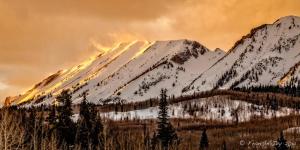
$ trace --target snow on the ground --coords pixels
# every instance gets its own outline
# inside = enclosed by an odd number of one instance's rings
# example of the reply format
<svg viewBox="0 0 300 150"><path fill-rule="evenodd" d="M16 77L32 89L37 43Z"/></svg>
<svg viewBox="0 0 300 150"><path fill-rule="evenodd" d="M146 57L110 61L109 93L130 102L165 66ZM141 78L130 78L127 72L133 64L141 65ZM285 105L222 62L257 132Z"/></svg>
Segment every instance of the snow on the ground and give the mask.
<svg viewBox="0 0 300 150"><path fill-rule="evenodd" d="M232 122L236 121L236 116L238 116L238 121L241 122L249 121L250 119L261 118L270 118L274 117L287 116L287 115L300 113L292 109L283 107L279 107L278 110L272 110L256 105L242 101L232 100L226 99L219 97L213 97L211 98L206 98L184 102L175 104L168 106L168 113L171 118L199 118L207 120L212 120L224 122ZM130 119L128 120L139 119L156 119L158 115L158 111L159 111L158 107L150 107L150 108L125 112L113 112L101 113L101 117L110 119L115 120L123 120ZM194 109L194 114L190 110ZM236 111L238 115L234 115Z"/></svg>
<svg viewBox="0 0 300 150"><path fill-rule="evenodd" d="M80 116L78 115L80 114L73 114L71 118L74 122L77 122L78 121Z"/></svg>
<svg viewBox="0 0 300 150"><path fill-rule="evenodd" d="M293 127L289 128L283 131L283 132L288 133L293 133L300 134L300 127Z"/></svg>

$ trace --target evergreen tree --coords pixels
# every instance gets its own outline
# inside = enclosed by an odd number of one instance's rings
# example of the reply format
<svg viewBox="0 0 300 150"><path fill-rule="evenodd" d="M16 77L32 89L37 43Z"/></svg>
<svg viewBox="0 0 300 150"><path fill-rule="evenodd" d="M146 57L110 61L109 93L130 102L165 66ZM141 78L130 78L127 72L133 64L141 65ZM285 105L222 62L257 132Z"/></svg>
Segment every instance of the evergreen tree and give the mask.
<svg viewBox="0 0 300 150"><path fill-rule="evenodd" d="M169 121L168 110L167 104L168 106L166 91L167 93L166 89L162 89L161 92L161 98L159 104L158 124L158 133L157 137L163 149L168 149L169 145L173 143L175 139L176 141L177 139L177 135L173 127Z"/></svg>
<svg viewBox="0 0 300 150"><path fill-rule="evenodd" d="M282 131L280 133L280 137L278 138L277 143L275 146L276 149L279 150L288 150L289 149L288 144L287 144Z"/></svg>
<svg viewBox="0 0 300 150"><path fill-rule="evenodd" d="M204 150L208 149L209 144L208 139L206 132L206 129L204 129L202 133L200 141L200 145L199 150Z"/></svg>
<svg viewBox="0 0 300 150"><path fill-rule="evenodd" d="M88 103L86 97L86 93L83 93L83 100L80 105L80 114L79 125L77 131L76 139L76 143L80 149L100 149L100 150L104 149L104 148L103 125L102 125L100 117L97 116L97 112L94 104Z"/></svg>
<svg viewBox="0 0 300 150"><path fill-rule="evenodd" d="M96 105L92 104L90 109L91 113L92 122L93 122L92 128L90 136L92 145L92 149L95 149L104 150L104 136L103 132L104 128L102 123L101 120L100 116L97 115L97 111L95 106Z"/></svg>
<svg viewBox="0 0 300 150"><path fill-rule="evenodd" d="M88 104L86 99L86 95L87 94L83 93L83 99L80 105L80 112L79 125L77 130L76 139L76 143L79 145L80 149L88 149L90 142L90 138L89 140L90 135L90 131L89 131L91 128L90 118L90 114Z"/></svg>
<svg viewBox="0 0 300 150"><path fill-rule="evenodd" d="M97 118L94 125L93 124L93 129L90 136L91 136L92 149L104 150L104 138L103 129L103 125L101 121L101 119L102 118L98 117Z"/></svg>
<svg viewBox="0 0 300 150"><path fill-rule="evenodd" d="M279 108L278 103L278 102L276 98L273 97L270 101L270 105L272 110L278 110L278 106Z"/></svg>
<svg viewBox="0 0 300 150"><path fill-rule="evenodd" d="M69 91L70 90L63 90L59 96L57 96L57 100L60 104L57 108L57 122L58 120L56 127L59 144L60 148L64 143L67 147L68 150L70 146L74 144L75 130L75 123L73 122L71 118L73 113L72 112L72 104L71 99L72 97Z"/></svg>

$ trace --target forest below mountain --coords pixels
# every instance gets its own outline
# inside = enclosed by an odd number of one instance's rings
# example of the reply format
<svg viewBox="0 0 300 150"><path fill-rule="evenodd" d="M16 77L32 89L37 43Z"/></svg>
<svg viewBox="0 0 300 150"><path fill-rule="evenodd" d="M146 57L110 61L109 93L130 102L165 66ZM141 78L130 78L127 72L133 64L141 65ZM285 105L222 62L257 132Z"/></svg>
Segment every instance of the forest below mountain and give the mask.
<svg viewBox="0 0 300 150"><path fill-rule="evenodd" d="M122 150L137 149L225 149L262 149L260 148L272 149L299 148L300 106L300 98L283 93L277 93L271 91L278 91L273 89L268 92L255 92L219 90L207 92L196 93L191 96L184 96L176 98L171 96L167 96L167 90L162 90L159 98L146 101L126 104L107 105L103 106L90 103L85 99L78 105L72 106L71 96L69 91L63 91L56 99L58 104L53 106L25 107L15 106L2 108L0 114L0 127L1 137L0 148L5 150L12 149L39 149L43 150L66 149L90 150L99 149L118 149ZM276 111L283 107L291 108L297 110L285 116L273 116L269 118L262 116L253 116L247 121L242 120L242 109L246 109L241 106L233 111L232 120L222 121L215 119L202 119L196 116L185 118L170 118L171 115L168 110L172 104L187 102L184 107L191 116L199 111L206 112L209 107L199 107L188 102L195 101L204 101L203 99L225 102L224 99L231 101L239 100L253 104L261 106L267 109L254 108L271 113ZM114 120L101 115L101 113L110 112L123 112L142 109L156 106L159 108L158 115L151 119L130 118L118 120ZM74 118L75 113L79 114L78 118Z"/></svg>

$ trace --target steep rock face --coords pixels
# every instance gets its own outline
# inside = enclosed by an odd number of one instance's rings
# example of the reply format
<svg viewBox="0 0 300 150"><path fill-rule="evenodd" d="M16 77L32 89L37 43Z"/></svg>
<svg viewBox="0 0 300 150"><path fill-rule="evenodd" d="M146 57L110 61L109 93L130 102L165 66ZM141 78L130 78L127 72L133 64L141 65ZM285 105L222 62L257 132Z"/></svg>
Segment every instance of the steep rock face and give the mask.
<svg viewBox="0 0 300 150"><path fill-rule="evenodd" d="M158 95L157 90L164 88L172 88L176 87L176 96L190 79L201 73L213 63L224 55L221 51L215 52L209 50L196 41L182 40L175 40L173 41L159 41L155 42L137 41L129 43L122 43L117 45L106 53L102 53L97 56L93 57L79 65L66 70L60 71L44 80L22 95L10 99L10 103L15 104L23 103L29 105L52 104L55 98L63 89L68 89L72 92L73 102L77 103L81 101L83 92L88 92L87 97L89 101L96 103L101 103L118 101L123 100L144 100Z"/></svg>
<svg viewBox="0 0 300 150"><path fill-rule="evenodd" d="M178 53L171 58L172 61L176 63L181 64L181 65L192 57L196 58L200 55L202 55L210 50L208 50L208 49L198 43L199 42L193 41L185 41L186 46L187 45L191 45L191 47L189 50L187 46L186 49L181 52Z"/></svg>
<svg viewBox="0 0 300 150"><path fill-rule="evenodd" d="M224 57L209 69L199 76L185 88L185 91L192 91L192 87L198 88L202 91L220 88L225 89L236 87L266 85L276 85L283 82L283 78L287 83L295 75L288 74L291 69L296 67L300 60L299 54L300 52L300 17L289 16L288 17L284 17L271 24L263 25L251 30L251 32L236 43L228 52ZM290 75L285 77L285 75Z"/></svg>

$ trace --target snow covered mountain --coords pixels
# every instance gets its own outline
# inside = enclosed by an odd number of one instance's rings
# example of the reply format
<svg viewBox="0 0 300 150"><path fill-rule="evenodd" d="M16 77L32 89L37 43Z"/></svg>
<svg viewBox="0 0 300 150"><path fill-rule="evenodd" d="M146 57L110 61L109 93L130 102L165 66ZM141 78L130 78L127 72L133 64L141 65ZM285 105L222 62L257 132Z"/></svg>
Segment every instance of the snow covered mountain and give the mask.
<svg viewBox="0 0 300 150"><path fill-rule="evenodd" d="M197 91L202 91L214 89L226 89L234 87L242 87L264 85L283 85L290 84L298 85L300 80L300 17L289 16L281 18L272 24L265 24L251 30L251 32L240 40L236 42L234 46L227 52L227 54L216 63L193 80L188 86L182 90L187 93Z"/></svg>
<svg viewBox="0 0 300 150"><path fill-rule="evenodd" d="M70 89L74 103L79 103L82 99L82 93L86 91L88 100L95 103L107 103L119 101L141 101L158 96L161 88L167 88L169 95L179 96L183 94L187 95L195 92L216 89L228 89L234 87L254 86L263 85L281 85L292 84L296 85L300 84L300 17L289 16L281 18L272 24L265 24L251 30L251 32L240 40L225 54L222 50L218 49L212 51L195 41L185 40L163 41L150 42L144 41L136 41L129 43L121 43L109 50L101 52L98 56L93 57L79 65L67 70L62 70L42 81L24 94L14 97L7 98L6 104L18 104L22 103L33 104L53 104L55 97L64 89Z"/></svg>
<svg viewBox="0 0 300 150"><path fill-rule="evenodd" d="M6 104L18 104L22 103L33 104L52 104L56 96L64 89L70 89L72 93L73 102L77 103L81 101L83 92L87 93L87 99L92 102L97 103L110 102L124 100L133 101L144 100L149 98L158 96L159 92L161 88L168 88L172 94L177 95L181 94L181 90L191 82L191 79L195 78L201 73L226 54L222 50L211 51L195 41L183 40L176 40L174 41L158 41L154 42L140 41L136 41L129 43L122 43L107 51L89 59L81 64L70 69L59 71L36 85L24 94L16 97L7 98Z"/></svg>

